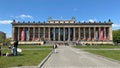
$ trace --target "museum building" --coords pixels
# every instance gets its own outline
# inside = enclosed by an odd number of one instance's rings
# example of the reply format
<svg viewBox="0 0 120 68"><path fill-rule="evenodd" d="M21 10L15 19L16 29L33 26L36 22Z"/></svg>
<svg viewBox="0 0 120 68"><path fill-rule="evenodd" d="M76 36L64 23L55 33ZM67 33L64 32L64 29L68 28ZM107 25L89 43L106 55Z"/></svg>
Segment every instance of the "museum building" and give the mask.
<svg viewBox="0 0 120 68"><path fill-rule="evenodd" d="M18 22L20 21L16 22L17 21L13 20L12 25L12 39L13 41L18 40L19 42L19 44L43 44L43 42L45 42L49 44L53 44L55 42L60 44L64 44L67 43L67 44L71 43L71 44L75 42L79 43L88 44L113 44L112 33L112 24L113 24L110 19L108 21L100 22L102 21L96 22L97 21L92 22L88 21L81 22L77 22L75 18L73 17L69 20L55 20L50 17L49 17L47 21L45 22L39 22L41 21L35 22L29 22L31 21L26 22L22 21L24 22Z"/></svg>

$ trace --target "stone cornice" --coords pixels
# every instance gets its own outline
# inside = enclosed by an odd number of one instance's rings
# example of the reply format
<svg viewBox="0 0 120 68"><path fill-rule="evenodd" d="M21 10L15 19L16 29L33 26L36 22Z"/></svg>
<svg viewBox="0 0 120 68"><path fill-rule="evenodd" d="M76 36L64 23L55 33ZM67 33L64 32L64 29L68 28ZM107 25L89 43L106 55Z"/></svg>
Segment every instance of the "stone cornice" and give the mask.
<svg viewBox="0 0 120 68"><path fill-rule="evenodd" d="M65 20L57 20L57 21L59 21L59 22L55 22L56 20L50 20L46 22L44 21L44 22L40 22L39 20L38 22L33 21L33 22L28 21L28 22L23 21L23 22L16 22L14 19L13 22L11 23L12 25L112 25L113 24L110 19L107 22L105 21L104 22L99 21L99 22L94 21L94 22L90 22L89 20L88 22L84 21L84 22L81 22L79 21L79 22L74 21L74 19L68 20L69 22L65 22ZM54 22L50 22L50 21L54 21ZM64 21L64 22L61 22ZM67 21L67 20L66 21Z"/></svg>
<svg viewBox="0 0 120 68"><path fill-rule="evenodd" d="M12 23L12 25L112 25L114 23Z"/></svg>

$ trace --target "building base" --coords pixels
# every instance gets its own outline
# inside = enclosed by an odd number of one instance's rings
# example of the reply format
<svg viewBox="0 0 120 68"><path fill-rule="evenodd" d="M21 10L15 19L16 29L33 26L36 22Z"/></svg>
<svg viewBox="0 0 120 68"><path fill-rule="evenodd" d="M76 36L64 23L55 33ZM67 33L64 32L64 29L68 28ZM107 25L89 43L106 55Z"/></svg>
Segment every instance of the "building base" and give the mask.
<svg viewBox="0 0 120 68"><path fill-rule="evenodd" d="M41 45L46 44L50 45L48 44L52 45L56 43L56 44L61 45L85 45L83 44L88 45L97 45L95 44L100 45L105 45L106 44L113 45L113 42L111 41L80 41L82 42L74 41L19 41L20 46L21 44L24 45L22 44L27 45ZM13 42L10 43L13 44Z"/></svg>

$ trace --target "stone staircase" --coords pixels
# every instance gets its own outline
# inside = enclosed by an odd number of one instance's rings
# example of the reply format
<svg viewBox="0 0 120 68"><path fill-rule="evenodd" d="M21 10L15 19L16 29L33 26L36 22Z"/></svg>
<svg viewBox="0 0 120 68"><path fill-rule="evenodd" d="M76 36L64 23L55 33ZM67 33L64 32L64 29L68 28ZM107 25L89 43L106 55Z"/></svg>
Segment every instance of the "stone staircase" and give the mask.
<svg viewBox="0 0 120 68"><path fill-rule="evenodd" d="M48 45L52 45L56 43L59 45L74 45L76 44L72 41L46 41L45 44Z"/></svg>

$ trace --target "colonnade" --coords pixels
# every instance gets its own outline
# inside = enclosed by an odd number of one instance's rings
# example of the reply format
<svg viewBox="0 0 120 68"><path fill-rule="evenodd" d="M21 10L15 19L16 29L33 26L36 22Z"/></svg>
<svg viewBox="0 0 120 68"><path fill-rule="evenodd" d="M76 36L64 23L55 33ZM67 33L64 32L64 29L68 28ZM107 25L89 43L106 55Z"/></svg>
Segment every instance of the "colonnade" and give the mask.
<svg viewBox="0 0 120 68"><path fill-rule="evenodd" d="M42 41L40 40L44 41L42 40L49 41L99 41L112 40L112 28L110 27L12 27L12 34L13 40L26 41Z"/></svg>

